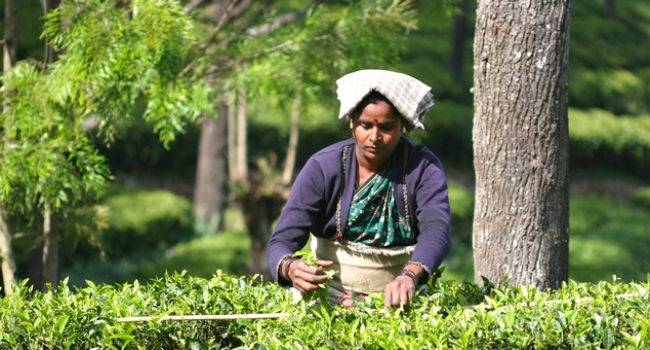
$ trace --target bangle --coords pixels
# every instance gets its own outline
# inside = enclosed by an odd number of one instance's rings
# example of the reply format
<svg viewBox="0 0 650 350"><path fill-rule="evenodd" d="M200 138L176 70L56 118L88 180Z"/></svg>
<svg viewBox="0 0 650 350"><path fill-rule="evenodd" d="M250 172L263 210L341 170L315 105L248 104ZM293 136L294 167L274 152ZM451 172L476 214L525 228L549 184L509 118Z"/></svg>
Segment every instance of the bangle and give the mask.
<svg viewBox="0 0 650 350"><path fill-rule="evenodd" d="M290 265L296 261L300 258L289 256L283 259L282 266L281 272L282 270L282 275L285 279L290 281L289 274L288 276Z"/></svg>
<svg viewBox="0 0 650 350"><path fill-rule="evenodd" d="M418 279L415 273L412 271L405 268L403 268L398 275L399 276L406 276L412 279L415 285L417 286L418 282Z"/></svg>

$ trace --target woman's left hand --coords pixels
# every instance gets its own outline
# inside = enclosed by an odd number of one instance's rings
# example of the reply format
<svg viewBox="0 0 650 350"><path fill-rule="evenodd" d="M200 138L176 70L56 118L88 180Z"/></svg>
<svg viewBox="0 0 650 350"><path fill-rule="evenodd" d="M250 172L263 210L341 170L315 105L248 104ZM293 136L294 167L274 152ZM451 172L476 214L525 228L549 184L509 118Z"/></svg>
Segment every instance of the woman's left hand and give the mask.
<svg viewBox="0 0 650 350"><path fill-rule="evenodd" d="M415 283L413 279L407 276L399 275L392 281L385 286L385 307L394 307L407 304L413 297L415 293Z"/></svg>

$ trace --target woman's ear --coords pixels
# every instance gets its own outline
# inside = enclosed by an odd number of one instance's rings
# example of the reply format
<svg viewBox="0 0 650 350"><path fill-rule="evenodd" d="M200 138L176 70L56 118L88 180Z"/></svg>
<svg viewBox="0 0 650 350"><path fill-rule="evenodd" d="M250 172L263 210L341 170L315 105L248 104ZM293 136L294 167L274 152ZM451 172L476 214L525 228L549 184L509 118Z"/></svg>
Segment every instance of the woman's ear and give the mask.
<svg viewBox="0 0 650 350"><path fill-rule="evenodd" d="M351 118L349 118L349 128L352 130L354 127L354 120Z"/></svg>

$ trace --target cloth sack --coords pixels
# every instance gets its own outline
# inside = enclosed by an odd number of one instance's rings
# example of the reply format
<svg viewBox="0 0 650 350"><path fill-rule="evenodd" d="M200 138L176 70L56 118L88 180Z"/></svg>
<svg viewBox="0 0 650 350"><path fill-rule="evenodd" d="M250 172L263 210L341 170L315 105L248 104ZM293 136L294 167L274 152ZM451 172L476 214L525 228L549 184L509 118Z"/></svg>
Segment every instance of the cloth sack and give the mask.
<svg viewBox="0 0 650 350"><path fill-rule="evenodd" d="M339 241L315 237L312 237L312 248L319 260L331 260L335 264L331 267L337 271L329 283L331 288L330 295L347 291L366 294L383 292L385 285L392 281L399 273L405 264L409 261L411 253L415 246L391 248L377 248L345 241Z"/></svg>
<svg viewBox="0 0 650 350"><path fill-rule="evenodd" d="M369 69L349 73L337 80L337 97L340 103L339 119L347 117L363 98L372 91L377 91L391 101L396 108L413 128L424 128L422 121L423 116L434 104L431 88L417 79L405 74L384 70Z"/></svg>

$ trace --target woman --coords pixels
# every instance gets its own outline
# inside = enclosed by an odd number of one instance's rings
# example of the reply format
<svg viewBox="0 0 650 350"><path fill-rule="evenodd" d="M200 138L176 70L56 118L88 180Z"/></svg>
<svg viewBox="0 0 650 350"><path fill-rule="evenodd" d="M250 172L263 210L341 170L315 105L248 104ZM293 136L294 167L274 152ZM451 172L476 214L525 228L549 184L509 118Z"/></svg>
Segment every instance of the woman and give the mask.
<svg viewBox="0 0 650 350"><path fill-rule="evenodd" d="M403 135L413 128L424 128L420 120L433 103L430 87L407 75L383 70L363 70L348 74L337 81L337 94L341 104L339 118L348 118L353 138L324 148L311 157L297 176L290 195L267 247L267 260L273 277L282 285L291 285L303 293L313 290L330 278L322 271L330 267L337 271L330 283L329 294L342 303L354 295L385 291L385 305L390 306L405 304L414 296L416 286L424 281L440 264L450 247L449 230L450 218L445 175L439 159L423 145L415 145ZM319 260L317 266L311 267L292 255L307 243L310 231L315 237L311 242Z"/></svg>

